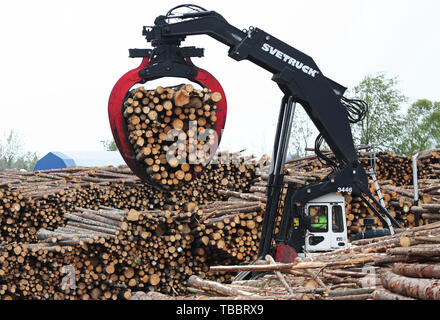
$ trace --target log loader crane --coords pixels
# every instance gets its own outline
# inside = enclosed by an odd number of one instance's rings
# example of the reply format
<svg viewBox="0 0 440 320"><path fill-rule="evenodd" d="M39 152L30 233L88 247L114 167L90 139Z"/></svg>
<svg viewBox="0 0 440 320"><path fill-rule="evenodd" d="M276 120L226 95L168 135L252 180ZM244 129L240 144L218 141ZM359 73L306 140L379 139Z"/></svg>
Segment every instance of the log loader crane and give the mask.
<svg viewBox="0 0 440 320"><path fill-rule="evenodd" d="M367 106L363 101L344 98L346 88L325 76L311 57L258 28L250 27L246 30L241 30L231 25L218 12L206 10L196 5L181 5L156 18L153 26L143 28L143 34L153 49L130 49L130 57L144 58L141 65L123 76L114 87L109 100L109 117L114 138L123 157L131 169L143 180L151 183L135 159L133 152L129 145L121 110L124 99L133 85L165 77L176 77L188 79L210 89L224 93L218 81L208 72L197 67L192 63L191 57L203 57L203 49L180 46L187 36L208 35L229 47L229 57L238 61L247 60L273 74L272 79L283 92L275 138L267 191L267 199L258 254L260 260L270 253L278 262L291 262L300 254L330 251L348 246L344 199L343 195L348 193L360 197L387 229L374 230L370 228L357 238L376 237L394 233L394 227L401 228L399 224L372 194L368 186L368 177L360 162L353 140L350 124L360 121L364 118ZM283 175L287 149L296 102L302 106L320 133L315 144L315 151L319 158L324 160L333 167L332 173L317 183L298 188L293 184L288 184L278 232L275 236L276 221L280 211L280 200L284 186ZM226 103L225 98L218 110L217 132L220 136L225 123ZM333 160L328 157L319 149L324 140L335 156ZM187 12L179 13L183 8Z"/></svg>

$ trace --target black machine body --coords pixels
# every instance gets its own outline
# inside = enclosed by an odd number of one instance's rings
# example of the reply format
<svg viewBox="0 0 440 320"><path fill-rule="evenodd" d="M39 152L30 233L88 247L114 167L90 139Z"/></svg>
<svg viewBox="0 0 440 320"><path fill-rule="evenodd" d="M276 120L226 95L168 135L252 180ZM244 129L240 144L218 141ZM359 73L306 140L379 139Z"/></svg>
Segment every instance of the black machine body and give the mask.
<svg viewBox="0 0 440 320"><path fill-rule="evenodd" d="M340 220L346 215L341 211L345 209L343 195L348 194L366 199L365 194L370 194L370 191L364 188L368 185L367 175L360 165L356 168L351 168L347 167L338 172L334 172L321 182L308 186L297 188L295 184L288 184L286 198L284 205L284 210L281 218L280 229L275 240L277 245L288 245L294 249L296 253L304 253L305 250L317 247L313 237L310 237L310 231L314 231L311 225L311 213L310 207L316 207L318 202L320 207L329 204L329 209L326 218L329 222L325 232L320 232L315 230L317 237L321 238L330 237L332 232L336 233L335 241L328 244L325 248L336 250L347 246L347 238L337 234L346 233L346 226L345 221ZM368 231L360 236L355 238L351 237L352 242L361 238L376 237L390 234L390 229L373 230L367 227ZM370 208L381 221L383 225L387 226L388 222L384 216L373 206L367 200ZM390 215L390 219L393 224L398 224ZM321 199L326 196L326 200L317 201ZM319 249L313 251L316 253ZM306 244L307 241L311 242Z"/></svg>
<svg viewBox="0 0 440 320"><path fill-rule="evenodd" d="M197 77L198 70L195 68L190 59L193 57L204 57L204 49L193 47L179 47L178 45L171 43L165 43L163 44L159 44L153 49L129 49L129 57L134 58L149 58L149 62L147 66L139 71L139 76L145 81L149 81L165 77L172 77L193 79Z"/></svg>
<svg viewBox="0 0 440 320"><path fill-rule="evenodd" d="M238 61L247 60L273 74L272 80L276 83L284 94L280 108L267 187L267 200L258 255L260 260L274 252L274 248L277 244L289 246L299 253L304 249L305 236L310 228L307 207L313 200L331 194L338 194L350 193L359 196L371 210L392 233L393 227L401 227L397 222L371 193L368 187L368 177L360 163L354 143L350 125L363 119L367 111L367 105L361 101L344 98L345 87L326 77L311 57L260 29L251 27L247 30L241 30L231 25L218 13L194 6L192 13L176 14L173 9L166 15L157 17L153 27L144 27L143 34L153 46L157 62L161 64L154 69L154 64L142 73L142 77L171 76L176 70L180 73L191 72L185 65L185 49L180 48L180 44L187 36L200 35L208 35L229 47L229 56ZM333 172L320 182L299 189L292 185L288 186L278 235L274 234L277 218L280 213L280 200L284 185L284 168L292 122L296 105L300 103L320 133L315 148L317 154L334 168ZM325 141L333 153L334 160L327 159L320 150L320 145ZM166 69L168 63L170 70Z"/></svg>

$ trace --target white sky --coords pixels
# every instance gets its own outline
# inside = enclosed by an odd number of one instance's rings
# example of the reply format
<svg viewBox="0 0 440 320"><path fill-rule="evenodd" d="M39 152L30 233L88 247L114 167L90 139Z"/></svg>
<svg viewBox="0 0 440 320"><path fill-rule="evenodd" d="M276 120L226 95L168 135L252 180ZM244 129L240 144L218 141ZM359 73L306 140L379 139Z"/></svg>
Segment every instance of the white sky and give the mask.
<svg viewBox="0 0 440 320"><path fill-rule="evenodd" d="M141 33L143 25L152 25L156 16L166 13L170 8L184 2L163 0L159 1L138 0L114 1L41 1L0 1L0 88L1 96L0 133L15 128L21 132L28 150L35 151L41 156L50 151L102 151L100 140L112 139L107 114L107 103L112 87L125 72L138 66L140 59L128 59L128 48L146 48L147 44ZM325 75L348 87L353 87L366 75L384 71L389 76L399 76L401 90L412 99L424 98L439 101L440 47L440 0L373 0L255 1L212 1L200 0L195 3L220 13L232 24L241 29L253 26L260 28L312 57ZM237 62L227 56L228 47L206 36L190 37L184 44L205 47L205 59L193 59L197 65L209 71L223 84L228 100L228 116L221 149L233 151L246 147L249 152L260 154L271 151L280 100L282 95L269 73L247 61Z"/></svg>

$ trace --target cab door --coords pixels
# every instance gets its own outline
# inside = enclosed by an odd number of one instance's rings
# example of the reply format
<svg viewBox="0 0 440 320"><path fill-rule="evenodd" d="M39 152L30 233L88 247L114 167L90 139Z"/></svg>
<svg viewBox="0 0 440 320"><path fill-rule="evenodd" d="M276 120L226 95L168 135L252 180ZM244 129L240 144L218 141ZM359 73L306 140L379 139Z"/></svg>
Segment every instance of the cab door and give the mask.
<svg viewBox="0 0 440 320"><path fill-rule="evenodd" d="M310 218L311 225L306 235L305 240L305 250L310 252L321 251L328 251L332 250L332 239L330 225L331 227L331 207L329 203L313 203L306 206L307 210L307 214Z"/></svg>
<svg viewBox="0 0 440 320"><path fill-rule="evenodd" d="M329 230L329 236L332 250L340 249L348 247L347 234L346 220L344 212L344 203L331 203L331 230Z"/></svg>

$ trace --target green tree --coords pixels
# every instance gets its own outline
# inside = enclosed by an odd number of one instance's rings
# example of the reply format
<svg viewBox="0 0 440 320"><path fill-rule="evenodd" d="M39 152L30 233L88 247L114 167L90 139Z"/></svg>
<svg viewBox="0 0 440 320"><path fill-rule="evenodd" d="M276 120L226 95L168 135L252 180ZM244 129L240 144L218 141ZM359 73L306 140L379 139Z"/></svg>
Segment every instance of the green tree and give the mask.
<svg viewBox="0 0 440 320"><path fill-rule="evenodd" d="M116 151L118 150L116 144L114 140L102 140L101 143L103 144L105 151Z"/></svg>
<svg viewBox="0 0 440 320"><path fill-rule="evenodd" d="M367 145L376 145L378 149L396 151L399 144L403 123L403 117L400 113L402 103L407 102L407 97L397 88L398 82L398 78L387 78L384 73L380 73L375 76L368 75L351 91L357 98L365 101L369 107L365 120L352 126L352 130L354 138L358 144Z"/></svg>
<svg viewBox="0 0 440 320"><path fill-rule="evenodd" d="M397 148L398 153L410 156L413 152L435 148L440 148L440 102L433 102L427 99L423 99L417 101L410 106L404 118L403 131L402 129L401 140Z"/></svg>
<svg viewBox="0 0 440 320"><path fill-rule="evenodd" d="M22 139L19 133L12 129L8 134L5 135L4 139L0 140L0 171L7 169L14 169L18 170L23 169L28 171L32 171L38 159L37 153L33 152L25 152L23 149L23 144Z"/></svg>

